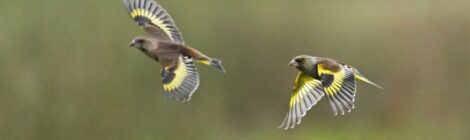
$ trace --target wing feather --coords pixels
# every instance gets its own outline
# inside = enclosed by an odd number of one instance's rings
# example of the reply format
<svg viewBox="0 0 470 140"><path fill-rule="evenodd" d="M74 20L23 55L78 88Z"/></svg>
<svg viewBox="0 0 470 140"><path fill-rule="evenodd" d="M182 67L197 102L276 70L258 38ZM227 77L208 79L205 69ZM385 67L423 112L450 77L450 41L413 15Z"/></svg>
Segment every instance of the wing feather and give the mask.
<svg viewBox="0 0 470 140"><path fill-rule="evenodd" d="M340 70L336 71L329 70L327 67L320 64L318 67L318 73L322 78L323 87L325 92L329 99L330 105L335 115L339 114L343 115L347 112L351 112L352 109L354 109L355 94L356 90L355 79L353 69L342 65Z"/></svg>
<svg viewBox="0 0 470 140"><path fill-rule="evenodd" d="M285 117L283 123L278 127L285 129L294 128L298 124L300 124L301 120L307 113L307 111L311 109L324 95L321 85L321 81L313 78L301 72L299 72L295 81L292 95L291 96L289 104L289 110Z"/></svg>
<svg viewBox="0 0 470 140"><path fill-rule="evenodd" d="M162 74L163 84L165 96L173 100L181 101L182 102L189 101L193 93L195 92L199 85L199 76L195 66L191 59L183 56L179 57L175 66L170 68L166 68L163 66Z"/></svg>
<svg viewBox="0 0 470 140"><path fill-rule="evenodd" d="M133 20L137 22L137 24L145 29L149 34L154 35L159 38L172 41L181 44L185 44L182 36L174 21L167 11L160 5L153 0L123 0L123 3L128 12Z"/></svg>

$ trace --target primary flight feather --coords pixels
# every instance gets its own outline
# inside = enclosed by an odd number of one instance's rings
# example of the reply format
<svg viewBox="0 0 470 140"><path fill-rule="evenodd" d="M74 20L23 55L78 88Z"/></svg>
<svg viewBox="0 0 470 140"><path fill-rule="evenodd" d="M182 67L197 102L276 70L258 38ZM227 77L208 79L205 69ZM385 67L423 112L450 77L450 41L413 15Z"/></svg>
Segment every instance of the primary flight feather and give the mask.
<svg viewBox="0 0 470 140"><path fill-rule="evenodd" d="M161 64L161 74L164 92L165 96L171 99L183 102L189 101L192 95L197 89L199 85L199 75L193 62L193 61L208 65L220 71L225 72L219 59L209 57L195 49L186 45L181 34L174 21L165 9L153 0L123 0L123 4L134 21L147 32L147 34L138 36L133 39L129 45L138 49L148 56Z"/></svg>

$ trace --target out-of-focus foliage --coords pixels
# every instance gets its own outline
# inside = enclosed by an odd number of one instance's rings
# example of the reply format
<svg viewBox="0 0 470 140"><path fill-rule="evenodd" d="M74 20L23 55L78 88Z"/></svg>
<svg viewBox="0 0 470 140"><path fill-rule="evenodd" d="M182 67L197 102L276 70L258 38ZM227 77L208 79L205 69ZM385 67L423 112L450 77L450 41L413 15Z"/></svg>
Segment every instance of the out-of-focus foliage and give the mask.
<svg viewBox="0 0 470 140"><path fill-rule="evenodd" d="M159 1L172 15L183 34L187 43L211 56L222 59L227 72L223 74L202 65L197 65L201 75L201 86L190 102L182 104L163 98L158 64L126 44L135 36L143 33L128 16L119 0L1 0L0 8L0 140L42 139L47 140L95 140L111 139L115 140L188 139L214 140L265 139L273 140L298 139L469 139L470 121L469 113L470 77L470 0L366 0L362 1L300 0L293 1L279 0L229 0L181 1L163 0ZM293 130L285 131L277 129L287 110L288 99L297 70L286 65L293 56L306 54L336 58L356 67L372 80L384 87L383 91L359 82L356 109L349 115L334 117L325 99L312 109L299 127Z"/></svg>

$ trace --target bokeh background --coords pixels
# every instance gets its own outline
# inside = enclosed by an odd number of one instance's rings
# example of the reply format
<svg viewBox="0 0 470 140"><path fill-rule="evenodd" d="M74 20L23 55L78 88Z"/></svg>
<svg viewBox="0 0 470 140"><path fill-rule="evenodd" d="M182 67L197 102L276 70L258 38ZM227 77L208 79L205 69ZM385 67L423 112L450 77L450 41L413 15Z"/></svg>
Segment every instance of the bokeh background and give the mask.
<svg viewBox="0 0 470 140"><path fill-rule="evenodd" d="M211 56L222 59L228 73L224 74L202 65L197 65L201 75L201 85L191 101L183 104L166 99L163 95L159 72L160 66L137 50L126 46L133 37L143 33L128 16L119 0L1 0L0 8L0 140L124 140L181 139L204 140L248 140L267 139L271 140L336 139L362 140L367 139L470 139L470 60L470 0L353 0L347 1L325 0L220 0L190 1L158 0L175 19L187 43ZM293 56L305 54L335 58L354 66L369 78L385 88L381 90L359 82L356 109L348 115L334 117L325 99L311 110L300 126L293 130L287 131L277 129L287 110L288 100L297 70L286 65Z"/></svg>

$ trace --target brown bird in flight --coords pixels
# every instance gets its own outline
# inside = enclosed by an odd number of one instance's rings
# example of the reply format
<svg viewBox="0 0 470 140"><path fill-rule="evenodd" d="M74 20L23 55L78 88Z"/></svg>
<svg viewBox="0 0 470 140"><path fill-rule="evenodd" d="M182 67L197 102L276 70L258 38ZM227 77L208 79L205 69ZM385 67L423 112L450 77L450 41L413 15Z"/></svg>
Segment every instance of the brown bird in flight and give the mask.
<svg viewBox="0 0 470 140"><path fill-rule="evenodd" d="M153 0L123 0L124 5L133 20L148 33L147 34L135 37L129 45L138 49L161 64L161 73L165 96L171 99L183 102L190 100L192 94L195 92L199 85L199 75L193 62L194 61L210 66L223 72L225 72L219 59L209 57L195 49L185 45L183 38L174 21L165 9L158 4Z"/></svg>
<svg viewBox="0 0 470 140"><path fill-rule="evenodd" d="M354 104L356 92L356 79L375 86L381 89L383 88L369 80L356 69L351 66L333 59L327 58L303 55L294 58L290 61L289 65L297 68L300 72L297 74L289 104L289 110L283 122L279 127L285 129L293 128L301 122L301 120L312 107L326 94L329 103L335 115L337 115L339 110L342 116L347 112L350 112L354 108Z"/></svg>

